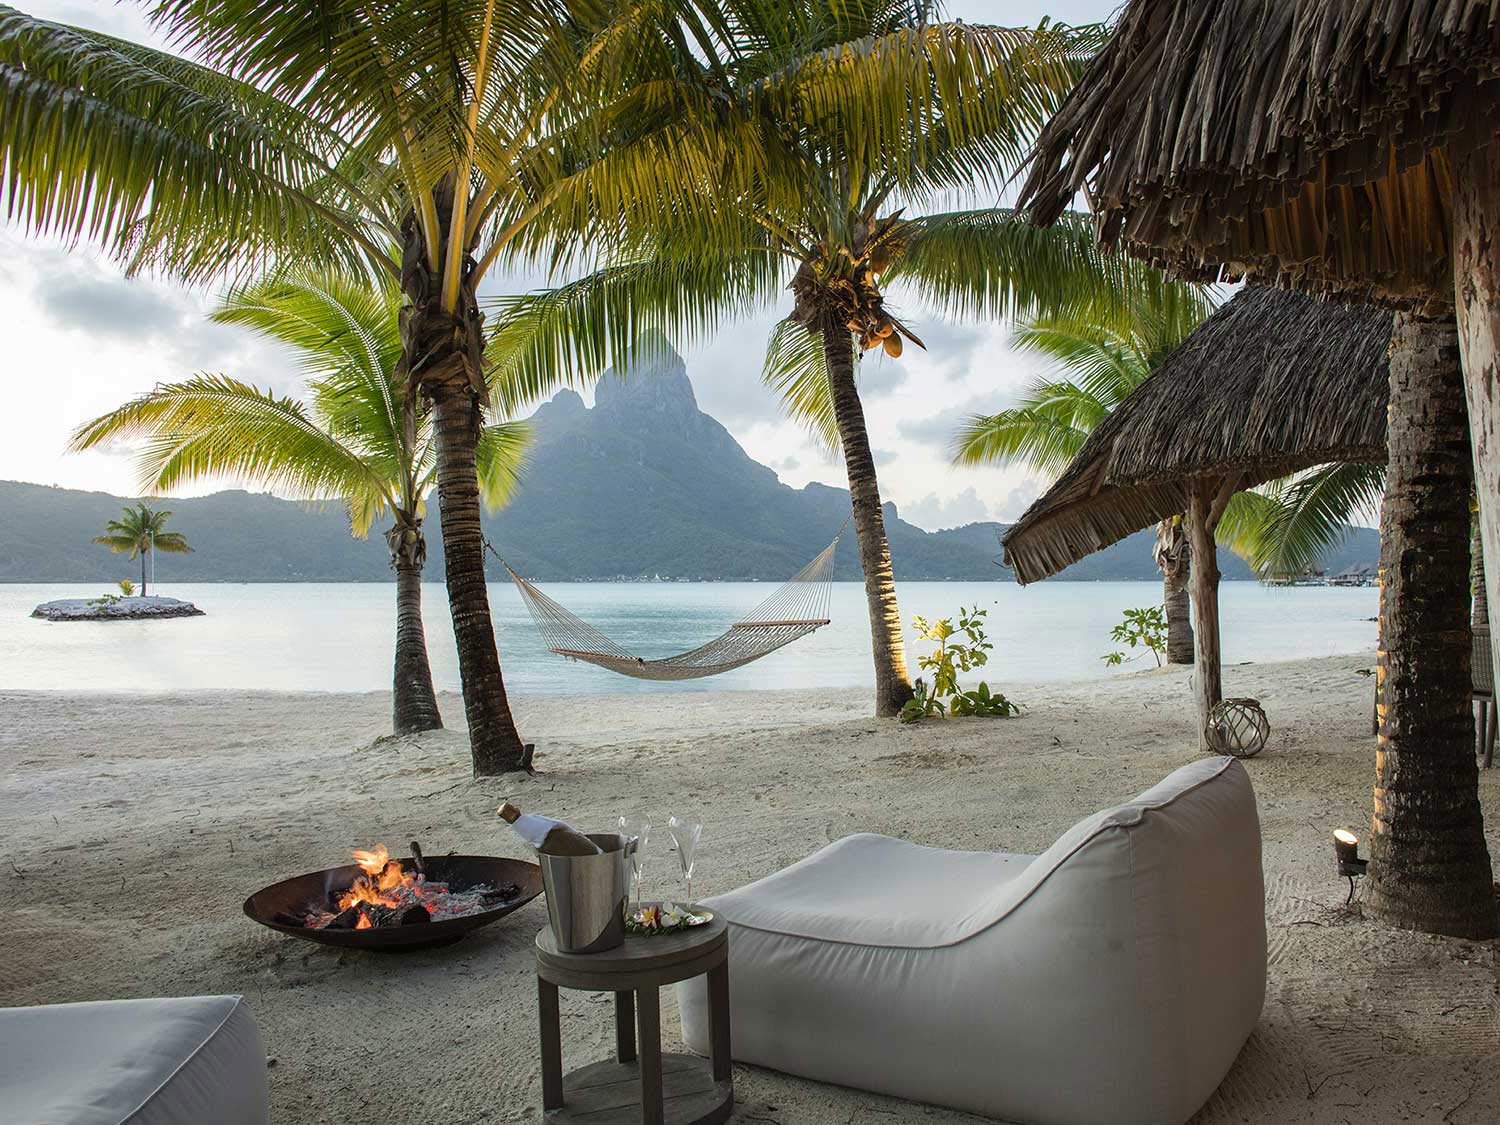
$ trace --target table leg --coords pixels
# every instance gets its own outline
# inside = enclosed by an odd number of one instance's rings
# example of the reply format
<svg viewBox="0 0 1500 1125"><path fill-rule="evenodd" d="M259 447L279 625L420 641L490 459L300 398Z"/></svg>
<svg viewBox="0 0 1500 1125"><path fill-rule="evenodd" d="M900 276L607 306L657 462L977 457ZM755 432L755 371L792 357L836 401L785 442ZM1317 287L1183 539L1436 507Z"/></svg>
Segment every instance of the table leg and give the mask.
<svg viewBox="0 0 1500 1125"><path fill-rule="evenodd" d="M632 1062L637 1058L635 1027L635 1012L634 993L628 990L615 992L615 1016L616 1026L617 1060L622 1063Z"/></svg>
<svg viewBox="0 0 1500 1125"><path fill-rule="evenodd" d="M560 1109L564 1105L560 1028L559 990L557 986L538 977L538 999L543 1096L544 1110Z"/></svg>
<svg viewBox="0 0 1500 1125"><path fill-rule="evenodd" d="M641 1112L642 1125L664 1125L663 1086L660 1023L659 990L654 987L646 987L638 990L636 996L641 1087L642 1091Z"/></svg>
<svg viewBox="0 0 1500 1125"><path fill-rule="evenodd" d="M707 981L710 1027L710 1052L713 1076L716 1082L731 1080L732 1067L728 964L727 959L707 974Z"/></svg>

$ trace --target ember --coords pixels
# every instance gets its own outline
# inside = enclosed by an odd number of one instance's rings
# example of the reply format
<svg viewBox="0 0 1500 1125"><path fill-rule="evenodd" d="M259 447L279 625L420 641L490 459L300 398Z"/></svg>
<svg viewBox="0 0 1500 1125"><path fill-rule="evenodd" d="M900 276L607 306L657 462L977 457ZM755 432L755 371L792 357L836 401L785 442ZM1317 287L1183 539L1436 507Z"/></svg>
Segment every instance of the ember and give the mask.
<svg viewBox="0 0 1500 1125"><path fill-rule="evenodd" d="M347 890L330 892L326 906L311 905L304 918L293 920L293 924L315 929L365 929L425 924L487 911L519 896L521 888L512 883L500 885L478 884L457 889L442 881L429 881L423 869L420 847L413 843L415 870L405 870L399 860L391 859L384 844L369 850L354 850L353 855L362 872Z"/></svg>

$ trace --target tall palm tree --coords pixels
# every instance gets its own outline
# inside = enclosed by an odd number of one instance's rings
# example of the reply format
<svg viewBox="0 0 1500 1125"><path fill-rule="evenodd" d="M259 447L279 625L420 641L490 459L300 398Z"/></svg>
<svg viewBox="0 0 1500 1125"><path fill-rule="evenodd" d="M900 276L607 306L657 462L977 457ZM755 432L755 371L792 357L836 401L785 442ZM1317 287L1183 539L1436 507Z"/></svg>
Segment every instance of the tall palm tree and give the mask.
<svg viewBox="0 0 1500 1125"><path fill-rule="evenodd" d="M1074 457L1096 427L1180 345L1214 308L1212 298L1201 288L1163 278L1140 287L1120 318L1108 319L1069 312L1046 313L1021 320L1012 335L1012 347L1049 359L1056 375L1033 384L1015 406L992 415L971 417L956 438L954 462L966 465L1025 463L1040 473L1057 476ZM1153 556L1162 571L1170 663L1193 664L1194 644L1188 595L1190 556L1181 516L1159 522Z"/></svg>
<svg viewBox="0 0 1500 1125"><path fill-rule="evenodd" d="M397 582L393 709L394 732L401 734L442 727L430 670L421 611L421 577L427 550L422 528L425 500L435 482L437 453L431 410L413 405L396 370L403 350L397 322L402 296L395 283L330 272L266 279L231 292L212 314L218 322L245 326L296 351L310 391L305 404L226 376L201 374L180 383L163 385L78 428L71 446L78 451L120 440L142 440L138 463L142 487L157 493L209 478L240 480L310 499L338 499L346 505L353 535L363 539L377 520L389 513L393 524L384 532ZM490 507L504 504L514 489L528 436L524 423L501 423L484 427L476 448L479 490Z"/></svg>
<svg viewBox="0 0 1500 1125"><path fill-rule="evenodd" d="M153 550L171 553L190 553L192 549L183 534L164 530L165 524L172 514L170 510L151 509L143 502L139 502L133 507L128 506L123 509L123 518L106 522L106 534L95 538L94 542L108 546L113 553L126 554L131 561L139 557L141 566L140 595L147 597L147 559Z"/></svg>
<svg viewBox="0 0 1500 1125"><path fill-rule="evenodd" d="M763 373L788 410L845 460L870 618L878 715L895 715L911 693L878 484L856 381L860 352L879 346L893 359L921 339L886 300L893 285L947 313L993 317L1024 308L1117 310L1129 289L1152 271L1125 258L1099 254L1086 222L1044 233L1004 207L924 212L935 200L999 190L1028 142L1100 38L1098 28L1010 29L926 22L931 4L893 5L856 48L833 49L790 63L772 50L736 69L704 67L695 94L714 106L721 156L700 178L701 200L672 214L621 212L615 251L596 272L544 293L506 299L501 309L500 348L523 363L588 364L611 343L651 327L679 336L700 334L726 316L754 311L792 290L792 307L769 341ZM734 169L749 164L758 174L748 189Z"/></svg>

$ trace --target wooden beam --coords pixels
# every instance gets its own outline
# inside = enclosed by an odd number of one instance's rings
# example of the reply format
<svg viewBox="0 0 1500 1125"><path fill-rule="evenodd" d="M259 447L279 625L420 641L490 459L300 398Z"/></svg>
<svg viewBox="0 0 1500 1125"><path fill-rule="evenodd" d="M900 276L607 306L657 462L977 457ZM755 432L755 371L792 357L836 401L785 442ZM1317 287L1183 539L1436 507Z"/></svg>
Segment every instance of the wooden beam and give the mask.
<svg viewBox="0 0 1500 1125"><path fill-rule="evenodd" d="M1457 159L1453 184L1453 257L1457 327L1461 354L1483 551L1486 559L1484 589L1489 621L1500 623L1500 151L1499 133L1477 138ZM1495 645L1492 671L1500 684L1500 645Z"/></svg>
<svg viewBox="0 0 1500 1125"><path fill-rule="evenodd" d="M1219 570L1217 564L1214 532L1236 478L1202 476L1192 483L1189 496L1188 525L1191 553L1191 597L1194 621L1195 655L1194 690L1200 749L1208 750L1206 731L1209 712L1222 698L1220 635L1218 604Z"/></svg>

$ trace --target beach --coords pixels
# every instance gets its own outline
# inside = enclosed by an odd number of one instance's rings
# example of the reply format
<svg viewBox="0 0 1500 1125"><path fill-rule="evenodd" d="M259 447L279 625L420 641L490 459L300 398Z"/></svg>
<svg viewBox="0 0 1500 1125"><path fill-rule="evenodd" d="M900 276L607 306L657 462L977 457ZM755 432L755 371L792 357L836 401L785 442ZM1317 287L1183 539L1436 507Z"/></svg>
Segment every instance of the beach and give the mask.
<svg viewBox="0 0 1500 1125"><path fill-rule="evenodd" d="M868 692L855 689L514 698L520 730L536 747L537 776L473 780L458 697L440 699L451 730L387 739L389 695L212 691L173 693L0 692L0 882L6 906L0 960L0 1005L202 993L244 993L264 1033L274 1121L443 1125L541 1120L532 942L546 915L541 900L451 947L394 958L303 944L253 924L240 911L249 892L284 877L345 862L349 849L383 841L400 855L414 838L430 853L525 855L494 813L503 800L598 831L624 812L699 814L706 826L694 891L703 898L767 874L850 832L876 831L936 846L1038 853L1083 815L1130 797L1197 755L1187 668L1168 668L1085 682L996 685L1026 707L1014 720L937 720L910 727L871 719ZM1368 833L1375 750L1369 729L1372 653L1226 667L1225 694L1258 697L1273 724L1269 748L1248 763L1262 815L1270 951L1268 997L1257 1031L1196 1122L1491 1122L1499 1117L1500 958L1495 945L1386 930L1343 906L1348 886L1333 873L1332 828ZM736 1066L737 1121L791 1125L976 1121L968 1116ZM614 1043L608 996L562 993L565 1066L605 1057ZM646 896L682 894L661 839L647 853ZM1500 770L1480 775L1491 854L1500 854ZM679 1044L675 1002L663 997L664 1041Z"/></svg>

